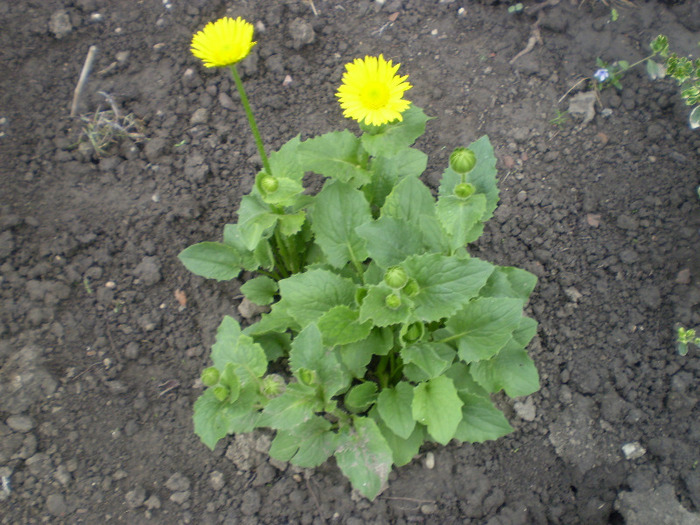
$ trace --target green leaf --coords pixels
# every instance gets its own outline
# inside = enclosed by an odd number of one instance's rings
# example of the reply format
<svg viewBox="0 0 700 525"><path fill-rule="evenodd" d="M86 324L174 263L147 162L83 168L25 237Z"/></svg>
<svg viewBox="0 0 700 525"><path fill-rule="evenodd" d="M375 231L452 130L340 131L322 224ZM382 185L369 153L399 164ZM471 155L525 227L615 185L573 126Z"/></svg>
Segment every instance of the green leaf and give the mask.
<svg viewBox="0 0 700 525"><path fill-rule="evenodd" d="M348 131L344 130L339 132L331 132L302 142L299 147L299 163L303 170L310 171L351 184L356 187L366 183L370 181L369 172L363 168L363 152L358 138Z"/></svg>
<svg viewBox="0 0 700 525"><path fill-rule="evenodd" d="M375 221L367 223L357 228L357 233L366 241L368 254L379 266L386 268L396 265L411 255L424 252L422 238L415 226L401 220L391 217L382 217Z"/></svg>
<svg viewBox="0 0 700 525"><path fill-rule="evenodd" d="M278 220L280 233L285 236L291 236L299 232L303 226L306 219L306 212L302 210L293 214L286 214L280 215Z"/></svg>
<svg viewBox="0 0 700 525"><path fill-rule="evenodd" d="M261 267L266 268L271 268L274 264L271 257L266 256L266 251L269 251L269 243L260 243L254 251L248 249L240 233L239 224L225 224L223 232L223 243L232 247L236 250L240 259L240 264L243 269L252 271Z"/></svg>
<svg viewBox="0 0 700 525"><path fill-rule="evenodd" d="M331 456L338 446L338 435L330 430L331 426L330 422L320 416L315 416L308 421L296 427L292 431L296 439L298 450L296 454L291 458L290 463L299 467L308 468L318 467Z"/></svg>
<svg viewBox="0 0 700 525"><path fill-rule="evenodd" d="M414 143L416 139L424 133L426 122L430 119L425 114L422 109L412 104L402 115L403 119L399 123L397 121L380 126L366 127L371 132L362 134L361 138L363 147L373 156L393 156Z"/></svg>
<svg viewBox="0 0 700 525"><path fill-rule="evenodd" d="M413 389L409 383L401 381L395 387L384 388L378 396L376 405L379 415L388 428L396 435L404 439L409 439L416 425L412 413Z"/></svg>
<svg viewBox="0 0 700 525"><path fill-rule="evenodd" d="M427 254L410 257L401 265L411 278L415 279L419 287L419 293L412 298L415 304L414 315L419 319L426 321L434 321L451 315L477 295L486 282L493 269L493 265L475 258L465 260L454 257L450 257L439 254Z"/></svg>
<svg viewBox="0 0 700 525"><path fill-rule="evenodd" d="M426 379L431 379L440 375L449 368L453 361L456 353L452 348L445 344L425 342L422 342L405 347L401 351L401 355L404 365L411 364L415 365L426 374Z"/></svg>
<svg viewBox="0 0 700 525"><path fill-rule="evenodd" d="M468 146L477 156L477 165L466 175L466 181L474 185L477 194L484 194L487 200L484 214L480 221L486 221L491 217L497 205L499 192L496 178L497 172L496 167L496 159L493 148L487 136L483 136ZM461 182L461 176L448 167L443 174L439 190L439 196L453 195L454 187Z"/></svg>
<svg viewBox="0 0 700 525"><path fill-rule="evenodd" d="M420 179L413 177L407 177L400 181L386 199L384 204L381 210L382 216L387 216L410 223L416 226L420 224L424 216L435 216L435 201L429 189L422 183Z"/></svg>
<svg viewBox="0 0 700 525"><path fill-rule="evenodd" d="M363 323L358 323L359 311L344 305L340 305L333 308L324 314L318 321L318 327L322 334L324 343L329 346L343 345L366 339L372 328L372 324L369 320Z"/></svg>
<svg viewBox="0 0 700 525"><path fill-rule="evenodd" d="M348 185L335 181L328 181L317 196L312 214L312 230L316 237L316 242L321 248L331 264L338 268L345 266L349 261L362 262L368 256L364 241L354 230L359 226L372 220L369 205L362 193Z"/></svg>
<svg viewBox="0 0 700 525"><path fill-rule="evenodd" d="M236 320L229 316L225 316L217 330L216 339L211 352L211 357L215 367L221 371L225 369L227 363L233 363L235 367L234 371L240 379L242 384L246 384L264 375L267 369L267 358L264 351L260 345L255 343L250 336L242 334L239 326Z"/></svg>
<svg viewBox="0 0 700 525"><path fill-rule="evenodd" d="M347 387L350 383L351 378L338 359L337 354L330 349L324 347L321 334L316 324L312 323L299 333L292 343L289 360L289 367L296 377L301 380L300 370L311 370L317 373L317 380L323 387L324 400L328 401L334 395Z"/></svg>
<svg viewBox="0 0 700 525"><path fill-rule="evenodd" d="M267 356L268 362L272 362L289 353L291 340L289 333L281 332L269 332L271 333L257 334L253 336L254 341L262 346Z"/></svg>
<svg viewBox="0 0 700 525"><path fill-rule="evenodd" d="M366 339L338 347L338 352L343 363L354 377L359 378L364 378L366 371L366 367L369 363L373 355L386 355L393 345L394 339L393 332L387 328L374 328Z"/></svg>
<svg viewBox="0 0 700 525"><path fill-rule="evenodd" d="M345 406L352 412L359 413L366 411L376 400L377 396L377 384L371 381L369 381L352 387L345 396L344 399Z"/></svg>
<svg viewBox="0 0 700 525"><path fill-rule="evenodd" d="M484 287L479 294L484 297L499 297L516 298L521 299L526 303L537 282L537 277L528 271L513 267L503 267L497 266Z"/></svg>
<svg viewBox="0 0 700 525"><path fill-rule="evenodd" d="M238 229L245 246L249 250L254 250L265 234L269 233L276 223L278 218L276 214L271 213L268 204L264 203L259 195L248 194L242 197L238 213L239 216Z"/></svg>
<svg viewBox="0 0 700 525"><path fill-rule="evenodd" d="M472 377L488 391L494 393L502 389L511 397L525 396L539 390L539 375L534 363L525 350L512 340L491 359L473 363L469 366Z"/></svg>
<svg viewBox="0 0 700 525"><path fill-rule="evenodd" d="M259 305L266 305L272 303L278 291L278 285L274 280L266 276L259 276L248 281L240 287L240 291L252 302Z"/></svg>
<svg viewBox="0 0 700 525"><path fill-rule="evenodd" d="M415 386L412 407L413 419L426 426L431 437L440 444L446 445L454 436L462 417L462 401L458 395L452 380L445 376L440 376Z"/></svg>
<svg viewBox="0 0 700 525"><path fill-rule="evenodd" d="M456 433L454 437L461 442L479 443L489 440L495 440L509 433L513 430L503 414L497 409L493 405L489 399L479 396L467 394L461 394L461 397L464 402L462 409L462 420L459 424Z"/></svg>
<svg viewBox="0 0 700 525"><path fill-rule="evenodd" d="M425 428L421 425L415 425L410 435L406 438L400 436L393 432L384 422L374 407L369 414L376 423L379 429L386 441L392 451L393 463L399 467L410 463L414 457L418 454L419 450L425 439Z"/></svg>
<svg viewBox="0 0 700 525"><path fill-rule="evenodd" d="M410 304L408 300L403 300L402 304L396 309L389 308L385 303L387 296L394 294L395 291L382 282L378 285L369 287L367 295L364 299L360 308L360 316L359 321L364 322L371 319L376 326L383 327L407 321L411 313Z"/></svg>
<svg viewBox="0 0 700 525"><path fill-rule="evenodd" d="M227 409L230 405L225 402L221 402L215 397L211 388L208 388L197 400L194 405L194 412L193 416L194 430L204 444L213 451L218 440L226 436L228 432L229 420L227 413Z"/></svg>
<svg viewBox="0 0 700 525"><path fill-rule="evenodd" d="M362 188L373 206L382 207L386 198L399 181L406 177L419 177L426 169L428 156L419 150L411 148L407 148L395 156L390 157L382 156L373 158L370 165L371 174L371 182Z"/></svg>
<svg viewBox="0 0 700 525"><path fill-rule="evenodd" d="M373 500L385 486L391 469L392 461L392 451L374 420L367 417L353 416L353 429L344 428L339 437L338 448L335 453L336 460L340 469L351 482L353 487L369 500Z"/></svg>
<svg viewBox="0 0 700 525"><path fill-rule="evenodd" d="M479 298L466 306L454 316L447 321L446 327L451 335L448 339L456 343L460 358L467 363L491 358L508 342L514 330L518 327L522 314L522 303L519 299L501 298Z"/></svg>
<svg viewBox="0 0 700 525"><path fill-rule="evenodd" d="M315 269L278 281L282 298L280 302L291 316L303 327L315 321L332 308L339 305L354 305L356 285L349 279L344 278L330 271L321 269Z"/></svg>
<svg viewBox="0 0 700 525"><path fill-rule="evenodd" d="M520 320L518 327L514 331L512 335L514 340L521 348L525 348L530 342L537 332L537 327L538 323L533 319L523 316Z"/></svg>
<svg viewBox="0 0 700 525"><path fill-rule="evenodd" d="M290 429L311 419L315 412L323 410L323 404L317 393L316 388L298 383L290 383L283 394L270 400L264 409L259 422L259 426L267 426L271 428L285 430Z"/></svg>
<svg viewBox="0 0 700 525"><path fill-rule="evenodd" d="M460 397L464 394L469 394L489 398L489 393L471 377L470 366L460 361L458 361L453 363L451 367L445 372L445 377L446 376L453 380L454 385Z"/></svg>
<svg viewBox="0 0 700 525"><path fill-rule="evenodd" d="M269 156L269 163L272 171L272 175L279 179L284 178L295 180L300 182L304 175L304 171L301 167L298 160L298 150L301 143L299 135L297 135L284 144L278 151L272 152Z"/></svg>
<svg viewBox="0 0 700 525"><path fill-rule="evenodd" d="M441 224L450 239L449 244L451 250L455 250L476 240L483 233L483 224L481 220L486 210L486 196L482 194L475 194L465 200L453 195L440 196L437 205L437 214Z"/></svg>
<svg viewBox="0 0 700 525"><path fill-rule="evenodd" d="M200 276L221 281L228 280L236 278L241 271L241 258L238 251L229 245L217 242L203 242L188 247L177 255L179 259L189 271Z"/></svg>
<svg viewBox="0 0 700 525"><path fill-rule="evenodd" d="M249 383L241 388L237 401L227 409L227 415L229 419L228 433L244 433L253 431L258 425L260 414L257 407L262 400L258 389L258 385L254 383Z"/></svg>

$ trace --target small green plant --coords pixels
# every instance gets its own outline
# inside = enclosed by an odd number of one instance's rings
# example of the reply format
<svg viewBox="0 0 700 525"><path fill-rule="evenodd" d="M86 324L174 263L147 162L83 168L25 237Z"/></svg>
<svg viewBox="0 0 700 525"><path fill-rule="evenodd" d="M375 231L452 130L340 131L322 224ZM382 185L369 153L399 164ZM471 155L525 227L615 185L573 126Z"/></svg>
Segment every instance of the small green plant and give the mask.
<svg viewBox="0 0 700 525"><path fill-rule="evenodd" d="M555 117L550 120L549 123L561 127L562 127L566 121L570 119L568 111L562 111L558 108L556 108L555 111L556 112Z"/></svg>
<svg viewBox="0 0 700 525"><path fill-rule="evenodd" d="M693 345L700 348L700 337L696 336L696 330L692 329L686 329L681 326L677 326L677 337L676 341L678 354L682 356L687 355L688 349L688 345Z"/></svg>
<svg viewBox="0 0 700 525"><path fill-rule="evenodd" d="M652 79L661 79L667 76L677 81L681 91L681 96L687 105L694 106L689 115L689 124L692 129L700 128L700 59L693 59L686 57L680 57L675 53L670 53L668 40L666 36L660 35L650 43L652 53L646 57L632 64L622 60L609 64L598 58L596 62L599 68L593 75L594 79L602 85L609 83L619 89L623 89L620 80L626 71L642 63L646 63L647 72ZM665 60L661 64L652 59L659 56Z"/></svg>
<svg viewBox="0 0 700 525"><path fill-rule="evenodd" d="M81 116L81 120L85 123L80 139L84 138L89 142L97 156L103 156L107 154L110 146L125 138L129 139L135 142L140 142L145 139L144 128L140 120L132 113L122 115L112 97L107 93L99 92L110 103L111 109L104 109L98 108L92 116Z"/></svg>
<svg viewBox="0 0 700 525"><path fill-rule="evenodd" d="M276 432L269 454L274 458L312 469L334 456L339 467L361 494L373 500L385 486L392 467L409 463L424 442L477 442L496 439L513 430L504 415L493 405L490 395L503 390L510 396L525 396L539 389L538 373L525 348L536 332L536 322L522 314L537 279L522 269L494 265L470 255L466 245L478 239L497 205L496 156L487 136L453 152L440 182L437 199L419 178L427 164L427 155L411 146L424 132L429 116L402 96L412 86L396 73L399 67L379 56L349 62L337 95L346 115L360 123L360 137L348 131L332 132L303 141L296 136L267 158L258 136L257 140L264 162L250 194L242 197L237 223L224 226L223 242L202 242L185 249L178 258L196 275L221 280L235 279L243 268L259 275L241 286L241 291L251 302L272 307L260 320L244 329L229 315L220 324L211 353L212 365L202 372L201 381L207 388L194 405L194 430L210 448L227 435L267 427ZM301 181L308 171L327 177L319 194L306 195ZM207 56L233 69L248 51L233 60ZM201 50L237 48L199 40ZM245 21L225 19L236 30Z"/></svg>
<svg viewBox="0 0 700 525"><path fill-rule="evenodd" d="M508 13L515 14L521 13L523 11L524 7L522 3L518 2L518 3L512 5L508 7Z"/></svg>

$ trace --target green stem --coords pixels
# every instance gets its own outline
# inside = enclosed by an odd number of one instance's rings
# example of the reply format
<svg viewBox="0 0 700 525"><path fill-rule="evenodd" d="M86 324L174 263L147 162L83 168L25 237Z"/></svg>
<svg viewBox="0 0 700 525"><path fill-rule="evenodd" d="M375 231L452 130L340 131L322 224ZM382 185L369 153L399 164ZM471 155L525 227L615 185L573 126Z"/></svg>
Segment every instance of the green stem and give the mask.
<svg viewBox="0 0 700 525"><path fill-rule="evenodd" d="M287 249L287 245L282 238L278 228L276 226L274 232L275 239L280 256L288 273L294 273L291 257Z"/></svg>
<svg viewBox="0 0 700 525"><path fill-rule="evenodd" d="M268 158L265 152L263 143L252 111L240 77L234 63L230 67L231 72L245 110L256 144L258 150L263 164L264 169L269 175L273 175L272 171L270 167Z"/></svg>

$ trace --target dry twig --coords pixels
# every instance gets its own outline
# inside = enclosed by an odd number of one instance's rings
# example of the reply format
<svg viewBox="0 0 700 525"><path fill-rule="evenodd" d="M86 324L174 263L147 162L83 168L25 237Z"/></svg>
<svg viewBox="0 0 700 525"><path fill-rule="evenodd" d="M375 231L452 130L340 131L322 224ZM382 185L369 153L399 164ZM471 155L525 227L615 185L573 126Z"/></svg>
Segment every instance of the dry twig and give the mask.
<svg viewBox="0 0 700 525"><path fill-rule="evenodd" d="M70 116L73 117L77 115L77 111L81 96L90 73L97 51L97 46L92 45L89 49L77 84L75 89L71 106Z"/></svg>

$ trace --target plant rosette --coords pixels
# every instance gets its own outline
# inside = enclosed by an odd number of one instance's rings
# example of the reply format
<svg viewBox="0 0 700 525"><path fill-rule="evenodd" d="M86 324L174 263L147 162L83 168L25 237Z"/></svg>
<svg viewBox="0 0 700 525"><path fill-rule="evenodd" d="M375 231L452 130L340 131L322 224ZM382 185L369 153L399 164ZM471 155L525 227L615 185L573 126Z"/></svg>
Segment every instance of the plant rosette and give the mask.
<svg viewBox="0 0 700 525"><path fill-rule="evenodd" d="M402 97L411 84L396 74L399 67L381 56L358 59L348 65L337 95L346 116L359 122L362 133L333 132L303 141L297 135L269 157L269 165L259 173L252 191L241 199L237 223L224 226L223 242L204 242L188 247L179 258L195 274L219 280L235 279L243 268L260 274L240 287L251 302L272 307L259 321L243 329L230 315L223 318L211 351L212 364L202 372L202 383L207 387L194 406L194 431L211 450L226 435L268 427L276 432L270 451L271 457L310 469L332 457L360 494L373 500L386 486L391 467L409 464L425 442L480 442L497 439L513 430L504 415L493 405L490 395L503 390L512 397L529 395L539 388L538 372L525 349L536 332L536 322L522 314L537 277L521 269L498 266L471 256L466 246L478 239L497 205L496 158L487 136L456 152L443 173L436 198L419 177L427 166L427 155L411 146L424 132L428 116ZM305 195L302 180L307 171L327 177L317 195Z"/></svg>

